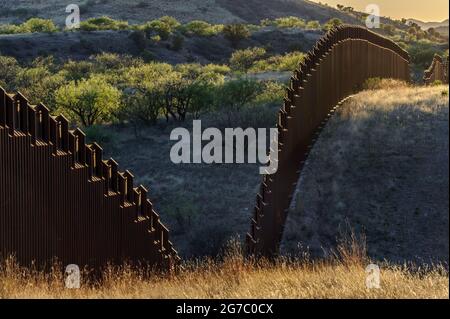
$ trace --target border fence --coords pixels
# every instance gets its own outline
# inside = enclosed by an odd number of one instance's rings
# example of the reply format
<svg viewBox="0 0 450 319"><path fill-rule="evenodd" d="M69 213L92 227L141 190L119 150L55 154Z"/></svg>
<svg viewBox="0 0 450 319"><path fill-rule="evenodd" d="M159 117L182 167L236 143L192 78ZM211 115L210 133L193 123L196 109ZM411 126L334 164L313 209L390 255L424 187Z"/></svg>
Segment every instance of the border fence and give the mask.
<svg viewBox="0 0 450 319"><path fill-rule="evenodd" d="M134 187L133 176L129 171L119 172L118 163L111 159L103 160L102 149L97 143L86 145L85 135L80 129L70 130L68 121L62 115L53 117L43 104L31 105L21 93L9 94L0 87L0 257L6 258L13 254L19 263L25 265L35 264L40 267L48 266L55 258L64 265L73 264L98 268L108 263L121 264L125 261L132 263L140 262L168 270L180 260L169 239L169 231L163 224L148 197L148 191L142 186Z"/></svg>
<svg viewBox="0 0 450 319"><path fill-rule="evenodd" d="M340 101L361 89L367 78L391 78L410 81L409 55L392 41L364 28L356 26L340 26L328 32L323 38L319 40L292 76L283 107L279 110L278 123L278 168L277 173L264 175L256 201L250 231L245 238L248 252L255 255L272 256L277 254L292 197L302 168L309 152L317 136Z"/></svg>
<svg viewBox="0 0 450 319"><path fill-rule="evenodd" d="M430 66L424 73L423 81L426 85L430 85L438 81L442 83L449 84L449 57L445 60L439 55L435 54L432 62Z"/></svg>
<svg viewBox="0 0 450 319"><path fill-rule="evenodd" d="M4 258L13 252L20 264L44 265L56 257L64 264L75 264L99 267L108 262L120 264L125 261L146 262L164 269L171 269L180 259L169 238L169 231L162 223L148 196L148 191L142 186L134 187L132 174L128 171L121 172L113 159L103 160L101 147L97 143L85 144L85 135L80 129L70 130L68 120L61 115L54 118L43 104L31 105L21 93L9 94L0 87L0 257ZM331 30L319 40L293 74L283 105L278 114L278 169L276 173L264 175L256 201L250 231L245 238L249 254L273 256L278 253L289 206L305 161L320 132L335 109L345 98L362 89L365 81L370 78L389 78L410 81L409 54L392 41L360 26L340 26ZM425 73L424 82L429 84L439 80L448 84L448 58L446 62L436 55L430 67Z"/></svg>

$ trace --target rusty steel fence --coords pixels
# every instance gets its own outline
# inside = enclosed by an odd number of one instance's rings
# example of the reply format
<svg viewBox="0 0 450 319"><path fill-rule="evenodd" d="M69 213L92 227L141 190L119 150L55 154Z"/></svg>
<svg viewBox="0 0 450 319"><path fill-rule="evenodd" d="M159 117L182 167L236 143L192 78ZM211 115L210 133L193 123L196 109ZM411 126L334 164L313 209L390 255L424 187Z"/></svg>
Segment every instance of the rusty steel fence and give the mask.
<svg viewBox="0 0 450 319"><path fill-rule="evenodd" d="M250 231L246 237L246 244L249 254L268 256L277 255L289 206L302 168L309 152L319 133L336 106L345 98L361 89L366 78L391 78L410 81L409 55L392 41L361 27L353 26L341 26L330 31L320 39L294 73L278 118L278 171L272 175L264 175L256 201Z"/></svg>
<svg viewBox="0 0 450 319"><path fill-rule="evenodd" d="M429 68L424 72L424 76L423 78L424 84L429 85L439 81L445 84L449 84L449 60L448 56L445 60L439 55L435 54L432 62Z"/></svg>
<svg viewBox="0 0 450 319"><path fill-rule="evenodd" d="M133 263L139 262L169 270L180 258L170 242L168 229L163 225L148 196L148 191L142 186L134 187L133 176L129 171L121 172L113 159L103 160L102 149L98 144L85 144L85 135L80 129L70 130L68 121L62 116L53 117L43 104L31 105L21 93L9 94L0 87L0 258L7 258L12 253L20 264L44 267L56 258L64 265L73 264L97 268L109 263L120 264L126 261Z"/></svg>

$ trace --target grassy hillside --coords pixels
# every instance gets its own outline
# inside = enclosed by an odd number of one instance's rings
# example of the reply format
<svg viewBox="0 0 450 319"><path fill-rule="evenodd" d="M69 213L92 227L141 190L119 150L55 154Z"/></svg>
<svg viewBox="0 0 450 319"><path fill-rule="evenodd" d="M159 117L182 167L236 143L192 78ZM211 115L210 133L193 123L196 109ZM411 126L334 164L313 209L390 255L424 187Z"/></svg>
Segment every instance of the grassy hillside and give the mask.
<svg viewBox="0 0 450 319"><path fill-rule="evenodd" d="M337 17L351 23L356 20L334 9L308 1L296 0L274 0L270 1L262 0L250 0L246 1L232 0L134 0L81 0L74 2L80 5L82 19L102 16L106 15L116 19L126 20L132 23L139 23L167 15L173 16L184 22L199 19L215 23L244 22L259 23L260 20L267 18L275 18L288 15L292 15L307 19L313 19L323 22L332 17ZM45 1L29 0L19 0L15 1L0 1L0 23L22 22L27 18L35 16L54 20L58 24L64 24L66 16L65 9L69 2L62 0L49 0Z"/></svg>
<svg viewBox="0 0 450 319"><path fill-rule="evenodd" d="M449 254L449 181L448 177L449 149L449 115L448 86L439 86L431 88L407 87L383 81L377 85L379 89L362 92L344 104L332 118L314 146L299 182L294 202L287 221L284 242L285 251L291 253L298 251L298 242L309 249L314 256L324 256L323 248L334 247L338 236L348 226L366 235L370 256L397 262L414 261L418 263L448 262Z"/></svg>

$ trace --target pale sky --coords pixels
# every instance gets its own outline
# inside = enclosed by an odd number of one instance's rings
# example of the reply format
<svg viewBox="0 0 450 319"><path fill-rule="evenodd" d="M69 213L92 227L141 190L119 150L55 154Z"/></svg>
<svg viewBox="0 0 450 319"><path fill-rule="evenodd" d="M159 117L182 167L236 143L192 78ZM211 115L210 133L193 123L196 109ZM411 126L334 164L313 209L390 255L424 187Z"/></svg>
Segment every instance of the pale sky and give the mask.
<svg viewBox="0 0 450 319"><path fill-rule="evenodd" d="M426 21L440 22L448 18L449 6L448 0L314 0L312 1L326 3L334 7L338 4L354 7L357 11L365 11L365 9L368 4L377 4L380 8L380 15L398 19L401 18L413 18Z"/></svg>

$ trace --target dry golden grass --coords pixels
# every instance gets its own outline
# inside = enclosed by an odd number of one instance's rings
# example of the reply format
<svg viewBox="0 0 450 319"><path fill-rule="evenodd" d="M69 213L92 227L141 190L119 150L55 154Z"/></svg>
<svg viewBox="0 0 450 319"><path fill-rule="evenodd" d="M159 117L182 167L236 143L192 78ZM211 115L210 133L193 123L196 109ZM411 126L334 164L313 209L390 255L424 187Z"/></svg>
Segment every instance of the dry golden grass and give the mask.
<svg viewBox="0 0 450 319"><path fill-rule="evenodd" d="M4 263L0 274L0 298L223 298L348 298L448 298L449 290L448 272L442 266L435 266L426 270L417 270L413 272L404 266L381 265L381 289L367 289L365 268L369 262L365 256L365 249L353 241L341 245L333 257L325 261L313 262L306 258L302 260L293 260L281 259L274 263L245 261L236 245L225 256L222 262L215 262L208 260L186 264L184 270L172 275L152 275L148 278L128 267L117 269L110 268L104 272L104 280L100 283L82 284L81 289L65 289L62 272L56 270L49 274L29 271L10 262Z"/></svg>

